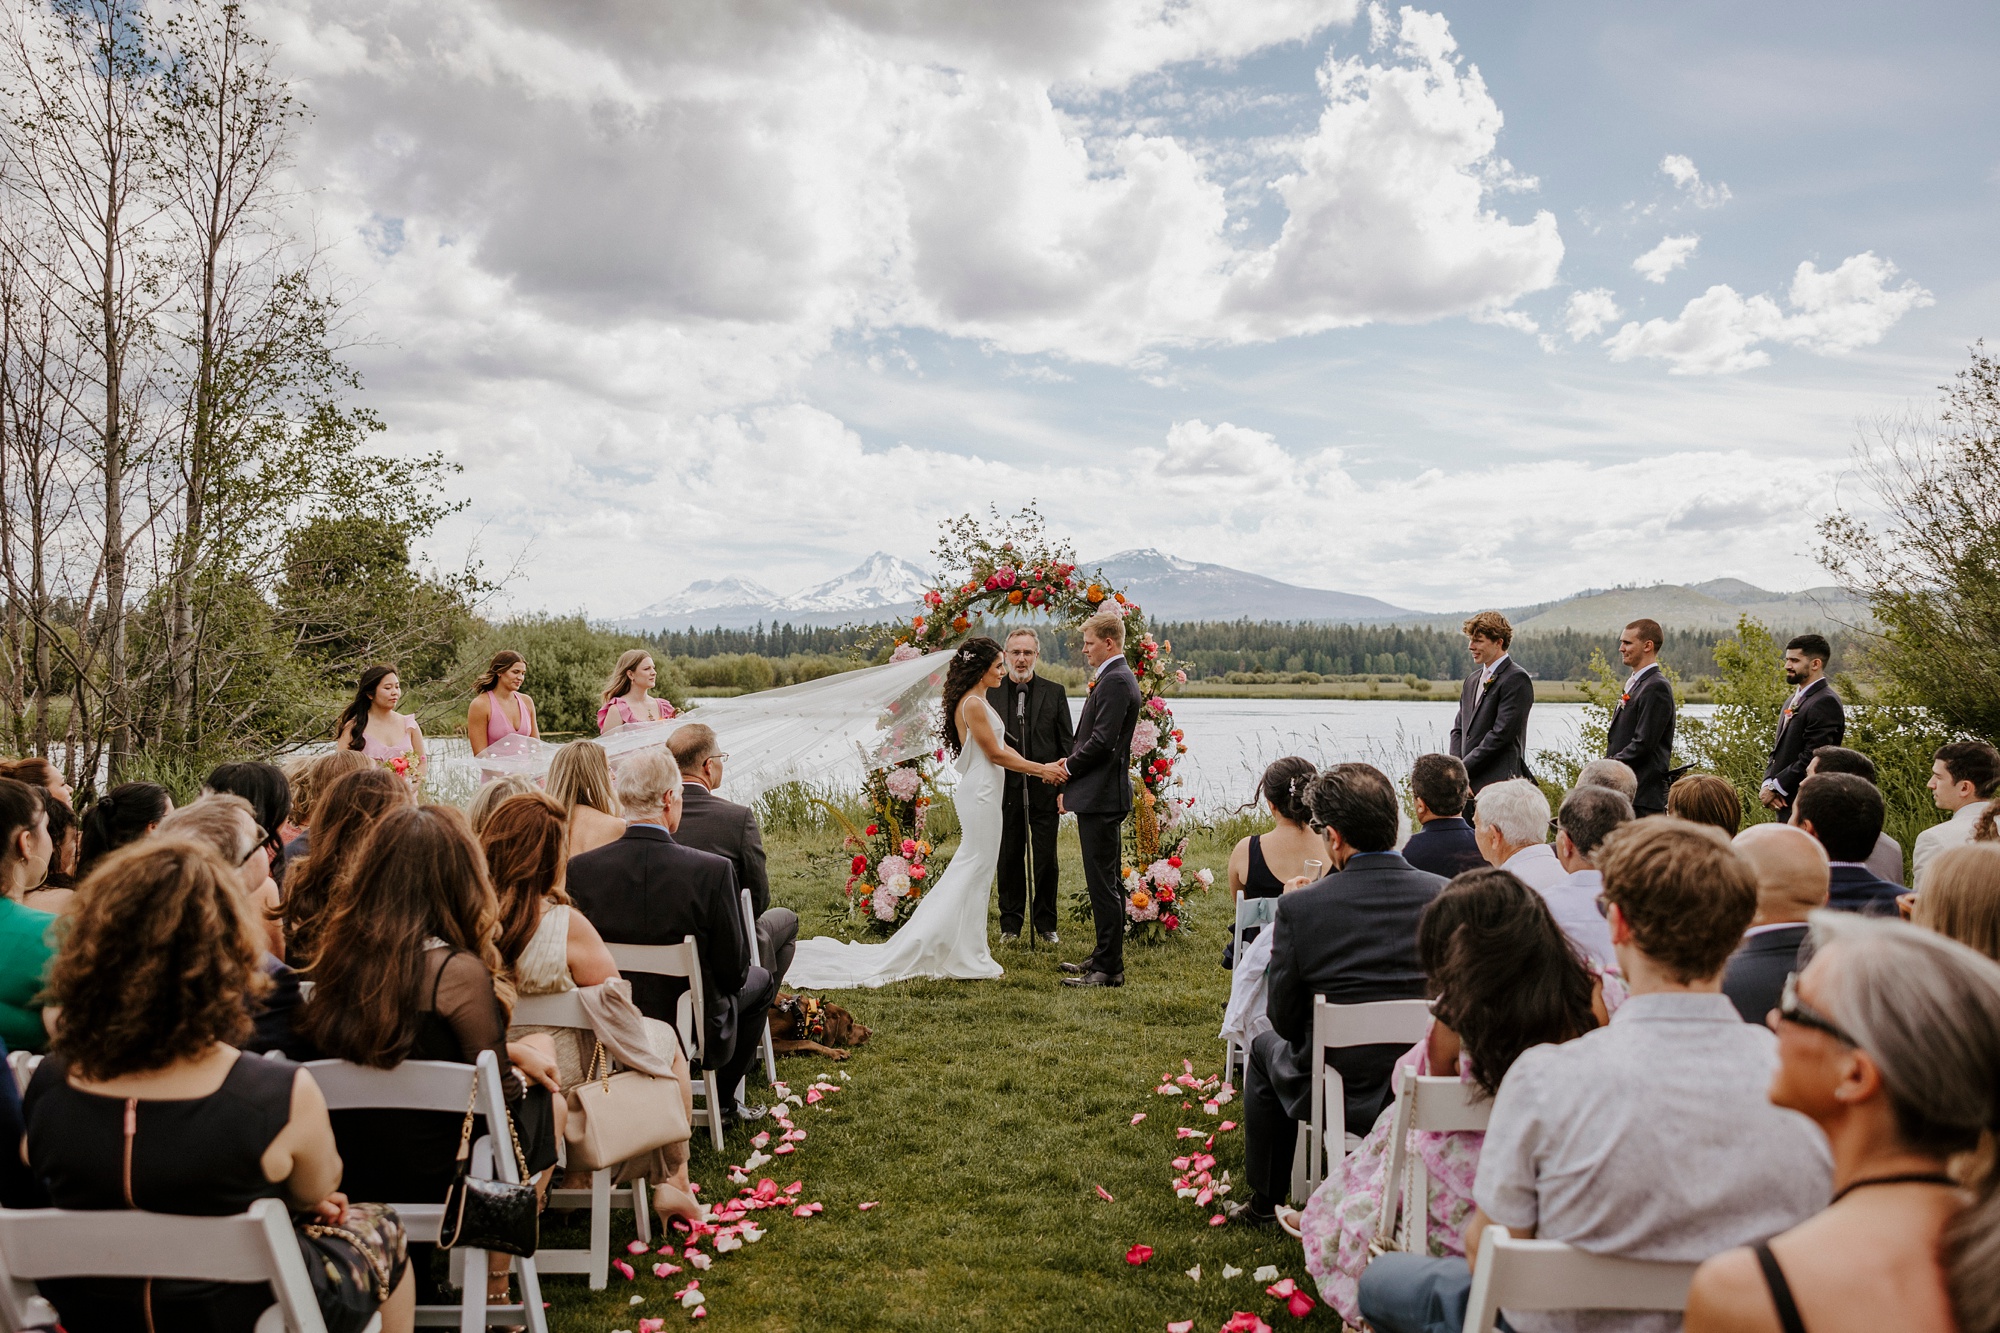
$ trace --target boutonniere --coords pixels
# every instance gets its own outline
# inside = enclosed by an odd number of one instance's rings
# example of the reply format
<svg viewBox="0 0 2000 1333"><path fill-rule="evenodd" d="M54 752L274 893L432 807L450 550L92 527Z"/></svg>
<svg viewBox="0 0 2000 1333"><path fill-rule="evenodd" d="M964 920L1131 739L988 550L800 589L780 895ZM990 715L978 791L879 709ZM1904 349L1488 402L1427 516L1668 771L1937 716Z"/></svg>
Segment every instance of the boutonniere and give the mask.
<svg viewBox="0 0 2000 1333"><path fill-rule="evenodd" d="M1629 692L1621 693L1621 698L1620 700L1621 706L1629 702L1630 698Z"/></svg>

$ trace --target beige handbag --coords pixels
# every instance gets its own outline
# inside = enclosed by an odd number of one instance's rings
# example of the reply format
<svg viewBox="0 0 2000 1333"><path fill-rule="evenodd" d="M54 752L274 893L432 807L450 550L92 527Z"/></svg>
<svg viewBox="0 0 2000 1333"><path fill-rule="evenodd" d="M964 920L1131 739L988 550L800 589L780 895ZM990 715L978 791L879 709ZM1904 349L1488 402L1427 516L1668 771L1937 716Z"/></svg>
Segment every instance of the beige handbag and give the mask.
<svg viewBox="0 0 2000 1333"><path fill-rule="evenodd" d="M657 1078L633 1069L608 1074L608 1062L601 1042L595 1049L589 1078L567 1093L568 1115L565 1131L568 1167L588 1171L613 1166L661 1147L687 1141L691 1134L679 1084L673 1078Z"/></svg>

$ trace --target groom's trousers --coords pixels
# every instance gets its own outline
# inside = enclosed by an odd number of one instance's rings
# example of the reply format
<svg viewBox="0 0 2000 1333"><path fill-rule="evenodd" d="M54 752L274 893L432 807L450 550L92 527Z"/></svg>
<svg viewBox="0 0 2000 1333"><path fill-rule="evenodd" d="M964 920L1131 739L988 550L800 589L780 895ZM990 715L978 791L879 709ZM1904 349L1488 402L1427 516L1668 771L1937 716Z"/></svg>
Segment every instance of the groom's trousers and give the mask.
<svg viewBox="0 0 2000 1333"><path fill-rule="evenodd" d="M1029 864L1032 863L1032 927L1038 934L1057 931L1058 879L1057 836L1061 815L1051 802L1047 809L1035 809L1029 794L1015 789L1016 776L1011 774L1003 803L1003 827L1000 845L997 892L1001 932L1010 935L1020 933L1029 907Z"/></svg>
<svg viewBox="0 0 2000 1333"><path fill-rule="evenodd" d="M1122 974L1125 930L1124 897L1120 872L1123 814L1078 813L1077 821L1084 872L1095 924L1096 947L1085 969L1115 975Z"/></svg>

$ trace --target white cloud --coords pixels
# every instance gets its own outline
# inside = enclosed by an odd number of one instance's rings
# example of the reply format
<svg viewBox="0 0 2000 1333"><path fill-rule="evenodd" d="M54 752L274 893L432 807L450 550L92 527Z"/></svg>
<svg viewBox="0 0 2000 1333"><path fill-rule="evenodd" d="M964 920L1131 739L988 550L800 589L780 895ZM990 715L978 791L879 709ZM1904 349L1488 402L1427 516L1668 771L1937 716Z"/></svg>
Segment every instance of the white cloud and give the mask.
<svg viewBox="0 0 2000 1333"><path fill-rule="evenodd" d="M1612 292L1605 287L1573 292L1564 306L1562 327L1573 342L1594 336L1607 324L1621 316L1622 312L1616 303Z"/></svg>
<svg viewBox="0 0 2000 1333"><path fill-rule="evenodd" d="M1631 267L1650 282L1663 285L1669 272L1684 266L1699 244L1699 235L1665 236L1653 249L1635 258Z"/></svg>
<svg viewBox="0 0 2000 1333"><path fill-rule="evenodd" d="M1294 470L1295 463L1270 434L1222 422L1211 428L1198 418L1175 423L1167 433L1165 450L1136 450L1141 465L1169 483L1187 482L1201 488L1215 487L1267 495L1269 487L1282 484Z"/></svg>
<svg viewBox="0 0 2000 1333"><path fill-rule="evenodd" d="M1704 182L1693 160L1684 154L1669 154L1661 161L1660 170L1671 178L1697 208L1708 209L1719 207L1733 197L1730 187L1724 182Z"/></svg>
<svg viewBox="0 0 2000 1333"><path fill-rule="evenodd" d="M1769 364L1770 356L1760 343L1785 342L1828 356L1876 343L1909 310L1934 303L1930 293L1912 282L1891 290L1887 285L1897 272L1894 264L1866 252L1848 258L1836 269L1822 274L1810 260L1798 266L1787 298L1794 312L1788 316L1770 296L1760 294L1745 299L1728 285L1716 285L1687 303L1679 317L1627 323L1605 343L1614 362L1643 357L1667 360L1674 374L1732 373Z"/></svg>

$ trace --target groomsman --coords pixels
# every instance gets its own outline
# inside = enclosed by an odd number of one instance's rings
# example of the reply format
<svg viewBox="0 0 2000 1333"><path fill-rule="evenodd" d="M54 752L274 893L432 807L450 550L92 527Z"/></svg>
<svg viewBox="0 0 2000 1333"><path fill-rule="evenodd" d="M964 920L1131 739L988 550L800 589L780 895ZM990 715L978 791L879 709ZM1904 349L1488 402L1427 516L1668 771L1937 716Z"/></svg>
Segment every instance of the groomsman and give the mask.
<svg viewBox="0 0 2000 1333"><path fill-rule="evenodd" d="M1665 813L1671 755L1676 720L1673 688L1657 664L1664 631L1654 619L1640 619L1626 625L1619 642L1619 655L1631 672L1609 723L1605 757L1621 761L1633 770L1639 784L1632 808L1639 817Z"/></svg>
<svg viewBox="0 0 2000 1333"><path fill-rule="evenodd" d="M1056 929L1058 894L1057 834L1060 818L1057 787L1011 771L1005 775L998 883L1000 926L1003 941L1018 942L1028 904L1029 865L1033 876L1032 927L1036 935L1051 946L1059 942ZM1035 673L1040 641L1032 628L1016 628L1006 638L1007 679L986 694L989 703L1004 719L1006 744L1037 763L1052 763L1070 754L1074 730L1064 687Z"/></svg>
<svg viewBox="0 0 2000 1333"><path fill-rule="evenodd" d="M1825 675L1832 649L1824 636L1810 632L1789 640L1784 653L1785 680L1796 689L1782 711L1761 794L1762 805L1781 812L1789 808L1818 747L1842 745L1845 727L1844 710Z"/></svg>
<svg viewBox="0 0 2000 1333"><path fill-rule="evenodd" d="M1449 750L1463 761L1472 794L1498 781L1531 777L1526 763L1527 725L1535 694L1530 676L1508 656L1513 628L1498 611L1482 611L1461 626L1477 669L1467 676L1462 687L1460 707L1452 729Z"/></svg>

